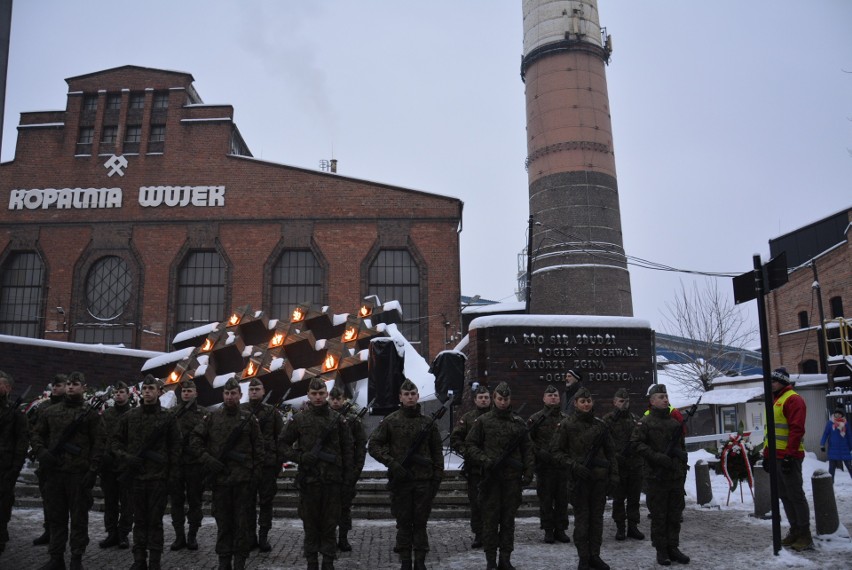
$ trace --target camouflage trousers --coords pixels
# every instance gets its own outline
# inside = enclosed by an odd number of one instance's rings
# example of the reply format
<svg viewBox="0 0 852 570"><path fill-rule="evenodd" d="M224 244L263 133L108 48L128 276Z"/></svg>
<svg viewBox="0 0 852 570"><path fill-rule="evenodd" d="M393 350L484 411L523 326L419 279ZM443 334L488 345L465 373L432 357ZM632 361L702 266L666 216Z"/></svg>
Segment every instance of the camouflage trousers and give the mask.
<svg viewBox="0 0 852 570"><path fill-rule="evenodd" d="M175 486L170 489L171 515L172 524L175 529L183 529L187 519L190 527L196 528L200 526L203 517L202 508L203 493L204 489L202 483L204 476L202 469L202 464L184 464L180 466L180 476Z"/></svg>
<svg viewBox="0 0 852 570"><path fill-rule="evenodd" d="M250 553L252 528L251 513L252 503L254 499L254 486L249 482L242 482L231 485L217 485L213 487L212 502L212 508L217 527L217 537L215 551L219 557L232 556L236 554L246 556Z"/></svg>
<svg viewBox="0 0 852 570"><path fill-rule="evenodd" d="M48 551L51 557L62 557L69 542L72 555L83 555L89 542L88 530L89 510L93 503L91 490L86 488L81 484L85 473L73 473L53 471L44 474L44 499L47 512L47 518L50 540ZM69 518L70 520L70 536L69 533Z"/></svg>
<svg viewBox="0 0 852 570"><path fill-rule="evenodd" d="M16 481L11 468L0 473L0 545L4 545L9 541L8 528L15 496L14 496Z"/></svg>
<svg viewBox="0 0 852 570"><path fill-rule="evenodd" d="M467 483L467 492L470 508L471 515L470 520L470 528L474 534L481 537L482 531L482 511L479 488L482 478L481 474L473 472L466 473Z"/></svg>
<svg viewBox="0 0 852 570"><path fill-rule="evenodd" d="M104 497L104 513L103 517L105 529L108 534L117 533L124 536L130 533L133 525L133 505L131 500L130 485L122 484L119 480L120 473L110 469L103 469L100 474L101 487Z"/></svg>
<svg viewBox="0 0 852 570"><path fill-rule="evenodd" d="M143 552L148 550L162 552L164 545L163 518L168 500L167 483L163 480L151 480L147 481L134 481L132 494L134 519L133 534L133 552Z"/></svg>
<svg viewBox="0 0 852 570"><path fill-rule="evenodd" d="M654 547L659 550L665 550L669 548L679 546L679 540L682 513L685 507L684 492L684 478L671 481L662 481L651 479L646 479L646 501L651 517L651 540Z"/></svg>
<svg viewBox="0 0 852 570"><path fill-rule="evenodd" d="M252 501L252 506L251 521L262 529L270 529L272 525L273 504L274 498L277 493L277 477L280 470L280 466L274 465L272 466L264 466L261 471L261 476L259 481L255 488L257 502Z"/></svg>
<svg viewBox="0 0 852 570"><path fill-rule="evenodd" d="M336 556L336 541L335 532L340 516L340 507L341 483L305 483L300 487L299 496L299 516L303 522L304 536L304 555L310 559L320 553L324 556L332 557Z"/></svg>
<svg viewBox="0 0 852 570"><path fill-rule="evenodd" d="M572 488L571 501L573 508L575 525L573 535L575 545L579 557L587 559L592 555L600 555L603 530L603 519L607 497L606 490L607 482L603 480L589 480L585 481L575 481Z"/></svg>
<svg viewBox="0 0 852 570"><path fill-rule="evenodd" d="M343 531L351 530L352 526L352 507L354 499L356 495L356 484L342 486L341 495L341 511L339 523L339 529Z"/></svg>
<svg viewBox="0 0 852 570"><path fill-rule="evenodd" d="M514 550L515 516L521 503L522 491L522 483L520 479L502 479L494 476L486 485L480 485L480 495L483 523L483 547L486 552L495 551L499 548L501 552L508 553Z"/></svg>
<svg viewBox="0 0 852 570"><path fill-rule="evenodd" d="M429 545L427 531L427 525L432 506L432 486L429 480L397 482L391 492L391 509L396 521L396 541L394 551L400 554L403 559L408 559L411 555L411 551L429 552Z"/></svg>
<svg viewBox="0 0 852 570"><path fill-rule="evenodd" d="M568 501L568 474L566 469L538 469L536 473L536 490L539 501L540 521L540 528L547 530L565 530L569 527Z"/></svg>
<svg viewBox="0 0 852 570"><path fill-rule="evenodd" d="M642 469L626 470L618 472L620 476L618 485L614 488L613 493L612 518L619 525L625 525L625 521L631 524L639 525L640 521L640 500L642 485Z"/></svg>

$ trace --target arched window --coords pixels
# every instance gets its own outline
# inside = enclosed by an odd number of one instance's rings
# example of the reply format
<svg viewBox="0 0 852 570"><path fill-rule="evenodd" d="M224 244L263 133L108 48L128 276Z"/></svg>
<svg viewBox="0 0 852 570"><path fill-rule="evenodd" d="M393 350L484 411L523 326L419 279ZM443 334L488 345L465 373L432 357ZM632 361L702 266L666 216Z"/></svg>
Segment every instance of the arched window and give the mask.
<svg viewBox="0 0 852 570"><path fill-rule="evenodd" d="M309 250L285 250L281 255L272 270L271 291L271 317L287 320L291 312L298 304L305 302L321 304L323 299L323 272L314 254Z"/></svg>
<svg viewBox="0 0 852 570"><path fill-rule="evenodd" d="M133 293L133 277L125 260L117 256L106 256L97 260L90 268L85 283L86 310L92 324L82 324L74 326L74 341L84 343L93 343L133 345L133 315L127 315L126 310Z"/></svg>
<svg viewBox="0 0 852 570"><path fill-rule="evenodd" d="M395 300L401 304L403 316L403 322L398 325L403 335L419 350L421 337L420 320L420 274L419 269L409 252L405 250L381 250L369 268L368 283L368 294L376 294L383 303L388 301Z"/></svg>
<svg viewBox="0 0 852 570"><path fill-rule="evenodd" d="M40 338L43 328L41 324L42 310L42 300L45 270L43 262L36 252L20 252L11 254L2 266L2 276L0 276L0 334Z"/></svg>
<svg viewBox="0 0 852 570"><path fill-rule="evenodd" d="M226 293L225 286L225 262L217 251L196 251L188 254L178 271L176 302L176 333L204 324L221 320L224 314Z"/></svg>

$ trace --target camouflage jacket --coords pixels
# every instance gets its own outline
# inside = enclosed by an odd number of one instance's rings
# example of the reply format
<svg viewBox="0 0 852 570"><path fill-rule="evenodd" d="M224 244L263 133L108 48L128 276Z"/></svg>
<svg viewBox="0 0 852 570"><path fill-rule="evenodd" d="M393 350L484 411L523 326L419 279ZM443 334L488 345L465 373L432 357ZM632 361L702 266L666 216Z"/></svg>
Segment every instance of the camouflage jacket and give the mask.
<svg viewBox="0 0 852 570"><path fill-rule="evenodd" d="M369 454L378 461L387 466L403 460L419 434L430 422L430 418L419 413L421 408L419 404L411 408L401 408L386 416L372 434L368 447ZM443 460L442 439L437 425L432 424L428 434L419 447L413 451L412 458L405 467L411 475L412 480L419 481L443 478Z"/></svg>
<svg viewBox="0 0 852 570"><path fill-rule="evenodd" d="M257 479L265 459L264 446L257 419L251 414L236 407L232 408L223 405L222 408L208 414L196 426L190 435L189 446L193 453L207 464L212 458L221 461L226 467L215 476L214 485L232 485L246 483ZM233 448L225 449L232 433L240 433ZM234 431L241 427L239 432Z"/></svg>
<svg viewBox="0 0 852 570"><path fill-rule="evenodd" d="M593 412L584 412L577 410L566 420L561 422L552 443L551 451L555 460L569 467L573 473L578 465L591 469L593 479L607 481L618 478L618 465L615 459L615 449L611 438L607 432L608 426L604 421L594 416ZM587 464L587 460L594 444L602 436L602 440L591 460L591 465Z"/></svg>
<svg viewBox="0 0 852 570"><path fill-rule="evenodd" d="M189 441L190 435L196 426L202 421L206 414L197 404L197 400L193 400L188 403L182 402L169 410L176 416L177 423L180 429L181 437L181 450L180 465L201 464L201 460L194 454L189 445Z"/></svg>
<svg viewBox="0 0 852 570"><path fill-rule="evenodd" d="M459 420L457 424L451 433L450 440L450 444L452 449L459 453L462 457L466 458L465 440L476 419L491 410L489 406L484 408L475 408L465 413Z"/></svg>
<svg viewBox="0 0 852 570"><path fill-rule="evenodd" d="M244 402L240 407L244 410L254 414L258 421L264 444L266 466L276 466L280 467L278 448L278 441L284 426L283 418L277 407L269 404L261 403L257 406L250 402Z"/></svg>
<svg viewBox="0 0 852 570"><path fill-rule="evenodd" d="M537 470L564 469L564 466L555 461L551 453L551 443L560 423L568 418L559 405L552 407L544 406L541 410L533 414L527 421L528 426L532 427L539 417L544 417L540 424L530 431L530 436L533 446Z"/></svg>
<svg viewBox="0 0 852 570"><path fill-rule="evenodd" d="M181 447L181 433L173 415L161 407L159 401L149 405L143 404L122 415L112 439L112 449L121 464L125 463L128 457L137 456L143 452L144 466L140 468L130 466L137 481L148 481L165 480L177 473L176 468L180 461Z"/></svg>
<svg viewBox="0 0 852 570"><path fill-rule="evenodd" d="M312 465L308 466L299 465L300 480L306 484L315 483L351 483L350 479L353 475L353 446L350 429L343 418L327 404L318 407L310 406L296 414L287 425L279 442L280 455L287 460L301 463L302 454L313 451L318 442L325 438L318 450L331 461L319 459Z"/></svg>
<svg viewBox="0 0 852 570"><path fill-rule="evenodd" d="M359 477L363 469L365 463L367 451L367 437L363 423L356 412L350 411L345 417L347 426L349 427L350 434L353 446L353 457L352 472L354 476L352 483Z"/></svg>
<svg viewBox="0 0 852 570"><path fill-rule="evenodd" d="M638 473L642 470L643 462L642 458L636 451L635 444L630 441L634 430L638 424L640 417L627 410L614 410L604 416L603 420L609 424L611 438L612 438L620 472Z"/></svg>
<svg viewBox="0 0 852 570"><path fill-rule="evenodd" d="M520 479L524 477L531 479L534 472L534 456L532 446L524 420L509 409L505 410L495 408L477 419L474 423L465 440L466 460L487 470L491 463L500 458L506 449L520 437L520 445L515 446L507 459L500 467L499 471L490 476L505 479Z"/></svg>
<svg viewBox="0 0 852 570"><path fill-rule="evenodd" d="M50 472L75 473L84 473L90 470L98 472L104 448L104 430L102 417L95 411L91 411L60 452L60 461L58 466L49 470ZM32 433L31 442L36 458L42 450L52 450L62 438L64 430L85 412L87 404L82 399L75 401L64 398L62 402L53 404L48 408L39 413L38 422Z"/></svg>
<svg viewBox="0 0 852 570"><path fill-rule="evenodd" d="M651 479L659 481L682 481L685 477L688 465L680 459L674 459L666 455L673 438L677 438L674 444L674 450L685 451L685 444L681 422L672 417L668 409L660 410L652 408L649 413L641 418L631 437L637 453L643 458L645 467L644 472L646 479Z"/></svg>
<svg viewBox="0 0 852 570"><path fill-rule="evenodd" d="M0 474L13 473L17 476L21 469L25 460L29 442L29 431L26 417L19 410L12 407L13 402L9 402L7 397L1 397L0 402Z"/></svg>
<svg viewBox="0 0 852 570"><path fill-rule="evenodd" d="M114 435L118 427L119 419L132 409L129 402L122 405L114 405L108 408L103 412L105 449L102 459L102 469L106 470L115 471L119 471L119 463L113 449L113 443Z"/></svg>

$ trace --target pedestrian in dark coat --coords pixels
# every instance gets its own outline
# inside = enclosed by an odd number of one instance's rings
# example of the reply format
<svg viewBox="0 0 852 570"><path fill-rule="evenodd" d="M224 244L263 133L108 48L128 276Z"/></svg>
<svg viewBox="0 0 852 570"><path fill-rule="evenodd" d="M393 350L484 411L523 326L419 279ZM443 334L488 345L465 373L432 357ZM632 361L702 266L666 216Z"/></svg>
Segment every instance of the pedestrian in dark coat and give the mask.
<svg viewBox="0 0 852 570"><path fill-rule="evenodd" d="M40 462L40 469L45 469L44 497L47 501L50 541L48 549L51 558L43 570L65 569L64 556L66 542L70 543L72 570L82 568L82 557L89 542L88 530L89 510L93 504L92 489L96 481L104 448L104 430L102 417L93 410L86 414L84 395L86 388L85 376L80 372L72 372L68 377L64 400L51 406L39 414L38 423L32 435L33 451ZM69 432L65 431L72 423L75 427Z"/></svg>
<svg viewBox="0 0 852 570"><path fill-rule="evenodd" d="M189 444L190 435L205 416L205 412L197 404L197 387L193 380L187 379L182 381L175 391L179 396L179 403L172 410L181 433L181 452L177 475L170 480L171 521L175 532L175 539L170 548L173 552L185 548L192 550L198 550L197 533L203 518L202 506L204 488L200 482L204 479L203 465L200 458L196 456ZM184 526L188 521L188 531Z"/></svg>
<svg viewBox="0 0 852 570"><path fill-rule="evenodd" d="M567 415L573 414L575 410L574 403L578 390L583 386L582 377L580 373L572 369L567 371L565 375L565 382L561 401L562 411Z"/></svg>
<svg viewBox="0 0 852 570"><path fill-rule="evenodd" d="M444 473L443 464L442 439L437 426L427 417L421 414L418 388L409 379L400 386L399 397L402 407L385 418L373 433L368 446L369 455L388 467L389 487L391 491L392 511L396 519L397 532L395 550L401 557L401 569L412 570L412 549L414 554L413 566L414 570L426 570L425 560L429 548L427 525L434 497L440 485ZM418 443L418 436L422 432L426 436Z"/></svg>
<svg viewBox="0 0 852 570"><path fill-rule="evenodd" d="M560 423L569 417L561 411L559 391L553 385L548 385L543 396L544 407L529 418L527 423L530 427L530 436L535 454L536 488L539 501L540 525L544 532L544 543L562 542L567 544L570 540L566 532L569 524L568 506L569 480L568 469L556 461L551 452L551 443Z"/></svg>
<svg viewBox="0 0 852 570"><path fill-rule="evenodd" d="M67 378L67 374L56 374L48 387L50 394L48 398L33 406L27 413L29 423L30 437L32 438L40 416L45 410L51 406L64 401ZM33 545L48 545L50 539L47 510L49 501L45 494L44 486L45 478L45 472L39 465L35 471L38 483L39 491L42 498L43 520L43 526L44 530L41 535L33 540ZM36 457L31 448L31 459L35 461ZM32 449L32 440L30 445Z"/></svg>
<svg viewBox="0 0 852 570"><path fill-rule="evenodd" d="M616 454L616 459L618 464L619 482L612 490L612 517L616 524L616 540L624 540L628 537L639 540L646 538L638 527L640 520L640 499L643 476L643 459L636 451L630 440L633 432L640 418L630 411L630 394L626 388L619 388L613 397L613 410L602 419L608 423Z"/></svg>
<svg viewBox="0 0 852 570"><path fill-rule="evenodd" d="M493 409L477 418L466 438L465 447L469 460L483 471L483 479L480 486L483 522L483 545L488 569L513 570L511 555L514 549L515 516L520 505L523 487L531 483L534 472L534 460L533 447L524 420L511 411L511 391L507 383L501 382L492 393Z"/></svg>
<svg viewBox="0 0 852 570"><path fill-rule="evenodd" d="M483 547L482 536L482 517L479 486L482 479L482 467L475 466L466 449L466 437L474 423L479 417L491 410L491 396L486 385L479 384L471 392L474 402L475 408L462 416L453 430L450 439L451 448L459 454L465 460L461 471L467 482L467 491L470 509L470 526L474 536L471 548L479 548Z"/></svg>
<svg viewBox="0 0 852 570"><path fill-rule="evenodd" d="M286 426L280 441L281 454L284 459L298 463L297 483L299 488L299 515L303 522L304 534L304 550L309 570L319 569L319 554L322 554L322 570L333 570L336 556L335 531L340 519L342 489L352 483L348 478L352 476L353 450L350 432L345 419L330 407L327 400L328 392L324 381L319 378L312 378L308 385L308 407L296 414Z"/></svg>
<svg viewBox="0 0 852 570"><path fill-rule="evenodd" d="M637 453L643 458L647 505L651 515L651 541L657 552L657 562L662 565L671 565L672 561L685 564L691 559L679 550L681 522L684 508L684 486L688 463L682 424L671 414L665 384L655 384L649 391L650 412L641 418L631 437Z"/></svg>
<svg viewBox="0 0 852 570"><path fill-rule="evenodd" d="M259 479L261 468L264 462L264 445L257 420L251 413L240 409L241 389L238 379L231 377L223 386L223 404L221 408L206 415L190 435L190 449L203 461L207 484L212 485L212 508L217 527L216 552L219 558L219 569L243 570L250 551L253 524L251 519L252 507L255 497L254 486Z"/></svg>
<svg viewBox="0 0 852 570"><path fill-rule="evenodd" d="M163 518L167 504L170 478L176 478L181 450L181 435L173 415L160 406L160 381L151 375L147 375L141 385L141 404L121 417L112 440L112 450L127 470L122 477L124 485L132 485L132 497L134 518L133 535L133 551L134 563L130 570L160 570L164 544Z"/></svg>
<svg viewBox="0 0 852 570"><path fill-rule="evenodd" d="M105 433L105 449L101 464L100 483L104 498L104 525L108 536L98 544L100 548L108 548L118 546L123 549L129 548L128 535L133 527L133 507L130 491L131 485L119 482L122 466L112 448L114 438L120 418L131 410L129 389L126 383L119 381L113 385L113 405L106 409L103 414Z"/></svg>
<svg viewBox="0 0 852 570"><path fill-rule="evenodd" d="M843 469L844 464L848 473L852 476L852 433L846 420L845 408L838 406L834 411L833 416L826 424L820 443L822 452L828 451L829 471L833 480L838 464Z"/></svg>
<svg viewBox="0 0 852 570"><path fill-rule="evenodd" d="M9 539L8 526L14 501L16 482L25 460L29 442L29 432L26 418L14 404L11 400L11 393L14 382L12 376L0 370L0 554L2 554Z"/></svg>
<svg viewBox="0 0 852 570"><path fill-rule="evenodd" d="M345 475L344 480L348 483L342 488L341 503L341 515L338 527L338 533L337 548L344 552L352 551L352 547L348 540L348 533L352 527L352 506L356 492L356 487L365 463L367 438L365 430L359 414L350 409L345 416L346 424L350 432L353 449L353 460L350 472ZM329 393L329 405L334 411L341 413L348 401L342 389L335 385Z"/></svg>

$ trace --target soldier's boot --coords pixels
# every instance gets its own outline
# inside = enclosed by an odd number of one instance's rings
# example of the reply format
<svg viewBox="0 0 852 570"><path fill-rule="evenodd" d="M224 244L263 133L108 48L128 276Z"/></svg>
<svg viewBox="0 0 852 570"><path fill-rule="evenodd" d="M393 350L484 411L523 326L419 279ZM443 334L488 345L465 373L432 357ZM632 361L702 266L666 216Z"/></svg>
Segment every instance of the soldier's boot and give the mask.
<svg viewBox="0 0 852 570"><path fill-rule="evenodd" d="M149 550L148 566L148 570L161 570L161 551Z"/></svg>
<svg viewBox="0 0 852 570"><path fill-rule="evenodd" d="M128 533L119 532L119 541L117 545L119 549L128 549L129 547Z"/></svg>
<svg viewBox="0 0 852 570"><path fill-rule="evenodd" d="M257 533L253 532L251 535L249 543L249 550L253 550L258 548L258 542Z"/></svg>
<svg viewBox="0 0 852 570"><path fill-rule="evenodd" d="M671 560L669 557L669 553L667 548L663 547L657 547L657 554L656 559L658 564L664 566L671 566Z"/></svg>
<svg viewBox="0 0 852 570"><path fill-rule="evenodd" d="M218 570L232 570L232 556L229 555L225 556L219 556L219 561Z"/></svg>
<svg viewBox="0 0 852 570"><path fill-rule="evenodd" d="M247 558L245 555L235 554L233 558L233 563L232 570L245 570Z"/></svg>
<svg viewBox="0 0 852 570"><path fill-rule="evenodd" d="M498 570L516 570L516 567L513 566L511 562L511 552L504 552L501 550L499 557L498 566Z"/></svg>
<svg viewBox="0 0 852 570"><path fill-rule="evenodd" d="M133 554L134 560L131 570L147 570L148 566L147 565L146 551L142 550L138 551L134 550Z"/></svg>
<svg viewBox="0 0 852 570"><path fill-rule="evenodd" d="M625 540L627 536L626 533L626 528L624 523L616 523L617 528L615 538L617 541L621 541Z"/></svg>
<svg viewBox="0 0 852 570"><path fill-rule="evenodd" d="M592 554L589 559L589 564L591 569L598 570L610 570L610 566L606 563L600 558L599 554Z"/></svg>
<svg viewBox="0 0 852 570"><path fill-rule="evenodd" d="M69 570L83 570L82 558L82 554L72 554L69 566Z"/></svg>
<svg viewBox="0 0 852 570"><path fill-rule="evenodd" d="M37 570L65 570L66 568L65 562L63 556L51 556L50 560L44 565Z"/></svg>
<svg viewBox="0 0 852 570"><path fill-rule="evenodd" d="M331 556L323 555L322 561L321 570L334 570L334 558Z"/></svg>
<svg viewBox="0 0 852 570"><path fill-rule="evenodd" d="M682 564L688 564L690 561L690 557L681 552L678 547L669 547L668 552L670 560Z"/></svg>
<svg viewBox="0 0 852 570"><path fill-rule="evenodd" d="M545 529L544 536L544 542L548 544L552 544L555 542L554 531L553 529Z"/></svg>
<svg viewBox="0 0 852 570"><path fill-rule="evenodd" d="M32 544L37 546L40 545L45 545L49 544L50 540L50 533L46 528L40 536L33 540ZM64 566L64 561L63 564Z"/></svg>
<svg viewBox="0 0 852 570"><path fill-rule="evenodd" d="M338 549L343 552L348 552L352 550L352 546L348 541L348 530L340 529L339 532L339 536L337 544Z"/></svg>
<svg viewBox="0 0 852 570"><path fill-rule="evenodd" d="M476 549L481 548L483 545L482 540L481 533L474 533L474 538L471 544L471 548Z"/></svg>
<svg viewBox="0 0 852 570"><path fill-rule="evenodd" d="M811 532L809 527L800 527L798 535L795 542L790 546L798 552L814 549L814 544Z"/></svg>
<svg viewBox="0 0 852 570"><path fill-rule="evenodd" d="M487 550L486 553L487 570L497 570L498 566L497 565L497 555L496 551Z"/></svg>
<svg viewBox="0 0 852 570"><path fill-rule="evenodd" d="M782 538L781 542L782 546L792 546L795 542L798 537L799 532L799 528L795 526L791 526L786 536Z"/></svg>
<svg viewBox="0 0 852 570"><path fill-rule="evenodd" d="M183 549L187 547L187 543L183 525L179 527L174 527L175 533L175 539L171 545L170 548L171 551L178 551Z"/></svg>
<svg viewBox="0 0 852 570"><path fill-rule="evenodd" d="M590 561L588 557L580 557L578 563L577 569L580 570L591 570Z"/></svg>
<svg viewBox="0 0 852 570"><path fill-rule="evenodd" d="M415 555L413 567L413 570L426 570L426 566L425 562L426 556L426 552L422 551L415 551Z"/></svg>
<svg viewBox="0 0 852 570"><path fill-rule="evenodd" d="M556 529L554 535L557 542L564 543L570 543L571 541L565 529Z"/></svg>
<svg viewBox="0 0 852 570"><path fill-rule="evenodd" d="M186 545L189 550L198 550L197 534L199 526L190 524L188 532L186 538Z"/></svg>
<svg viewBox="0 0 852 570"><path fill-rule="evenodd" d="M120 540L119 535L117 531L112 531L108 533L106 538L98 543L99 547L103 549L112 547L118 545Z"/></svg>
<svg viewBox="0 0 852 570"><path fill-rule="evenodd" d="M408 558L409 559L401 559L401 567L400 565L401 570L412 570L412 559Z"/></svg>
<svg viewBox="0 0 852 570"><path fill-rule="evenodd" d="M627 537L638 540L645 540L645 535L638 529L638 525L634 523L629 523L627 531Z"/></svg>
<svg viewBox="0 0 852 570"><path fill-rule="evenodd" d="M272 547L268 540L268 534L270 529L265 527L261 527L259 531L258 544L259 551L265 553L271 551Z"/></svg>
<svg viewBox="0 0 852 570"><path fill-rule="evenodd" d="M319 570L319 566L318 555L315 553L307 555L307 570Z"/></svg>

